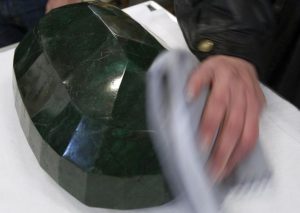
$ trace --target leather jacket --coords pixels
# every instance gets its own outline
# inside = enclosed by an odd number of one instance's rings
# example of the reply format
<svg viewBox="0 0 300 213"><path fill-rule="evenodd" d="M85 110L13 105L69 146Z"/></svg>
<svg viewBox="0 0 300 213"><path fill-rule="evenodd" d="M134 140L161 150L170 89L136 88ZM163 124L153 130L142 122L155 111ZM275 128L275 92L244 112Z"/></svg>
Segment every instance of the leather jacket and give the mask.
<svg viewBox="0 0 300 213"><path fill-rule="evenodd" d="M266 48L274 36L278 18L281 14L286 0L201 0L175 0L174 2L176 15L186 40L191 50L199 59L203 59L211 55L221 54L239 57L247 60L256 65L258 72L262 72L263 66L268 59L264 56L266 52Z"/></svg>

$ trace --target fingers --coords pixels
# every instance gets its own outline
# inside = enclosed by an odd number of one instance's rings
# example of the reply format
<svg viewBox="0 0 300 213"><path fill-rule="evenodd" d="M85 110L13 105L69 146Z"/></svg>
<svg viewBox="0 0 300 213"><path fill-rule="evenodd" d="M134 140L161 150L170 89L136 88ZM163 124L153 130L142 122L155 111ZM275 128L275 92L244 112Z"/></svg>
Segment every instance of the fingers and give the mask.
<svg viewBox="0 0 300 213"><path fill-rule="evenodd" d="M218 181L231 172L245 157L252 150L256 143L258 135L260 113L264 104L265 99L256 76L255 67L245 60L226 56L214 56L207 59L196 70L192 75L188 83L188 91L193 99L199 95L203 86L210 86L211 90L200 123L201 150L209 152L213 142L216 133L219 133L208 163L214 179Z"/></svg>
<svg viewBox="0 0 300 213"><path fill-rule="evenodd" d="M192 73L192 74L187 85L187 90L189 98L189 99L193 100L195 97L199 96L202 87L206 85L207 86L211 84L212 78L213 73L209 66L201 65Z"/></svg>
<svg viewBox="0 0 300 213"><path fill-rule="evenodd" d="M229 93L225 92L227 89L227 83L221 82L216 82L212 88L212 89L209 96L203 113L202 116L200 124L200 132L201 142L200 146L202 151L207 152L209 151L211 146L212 146L213 140L224 118L229 100L229 96L225 95Z"/></svg>
<svg viewBox="0 0 300 213"><path fill-rule="evenodd" d="M211 146L216 133L219 128L220 124L224 118L225 113L228 102L228 96L226 96L224 92L227 88L227 85L222 81L221 81L214 84L211 91L209 96L201 119L200 134L201 139L202 143L200 145L202 152L208 152ZM214 81L214 77L213 75L214 71L209 66L203 65L205 66L199 66L192 75L188 83L188 92L191 100L192 100L199 95L203 86L207 86L211 85Z"/></svg>
<svg viewBox="0 0 300 213"><path fill-rule="evenodd" d="M239 144L239 140L242 134L244 126L246 109L246 100L244 91L241 83L236 83L235 88L231 88L230 99L230 103L228 107L223 125L211 157L210 163L210 167L212 175L215 181L221 180L226 172L226 168L228 167L228 163L230 162L232 157L232 153L234 152L235 148Z"/></svg>
<svg viewBox="0 0 300 213"><path fill-rule="evenodd" d="M238 164L240 162L245 159L255 146L258 139L259 133L259 121L261 112L265 104L266 100L256 76L255 69L252 65L248 67L247 72L244 73L250 78L247 79L244 74L241 76L247 87L246 99L247 103L246 107L247 107L244 127L243 132L227 165L224 173L224 177L228 176L234 169Z"/></svg>
<svg viewBox="0 0 300 213"><path fill-rule="evenodd" d="M247 108L245 118L245 122L242 134L236 147L229 161L225 170L224 177L228 176L232 171L249 153L254 148L258 138L259 132L259 119L261 108L259 105L259 102L256 103L253 96L252 97L248 95L247 98Z"/></svg>

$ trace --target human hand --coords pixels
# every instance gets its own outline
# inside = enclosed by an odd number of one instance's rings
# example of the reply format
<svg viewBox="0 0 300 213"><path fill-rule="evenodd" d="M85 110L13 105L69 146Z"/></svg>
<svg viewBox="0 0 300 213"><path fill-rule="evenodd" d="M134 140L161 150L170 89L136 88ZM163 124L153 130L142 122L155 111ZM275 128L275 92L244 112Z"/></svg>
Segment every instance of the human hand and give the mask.
<svg viewBox="0 0 300 213"><path fill-rule="evenodd" d="M46 13L47 13L53 9L69 4L78 3L82 1L80 0L48 0L46 7Z"/></svg>
<svg viewBox="0 0 300 213"><path fill-rule="evenodd" d="M265 98L258 81L255 67L250 63L245 60L235 57L219 55L209 57L200 64L192 75L187 86L189 96L192 100L199 95L203 86L209 86L211 89L201 120L200 128L202 143L200 144L201 150L208 152L218 128L220 128L213 151L208 163L209 168L215 181L219 182L231 172L247 155L255 146L259 133L259 118L265 102Z"/></svg>

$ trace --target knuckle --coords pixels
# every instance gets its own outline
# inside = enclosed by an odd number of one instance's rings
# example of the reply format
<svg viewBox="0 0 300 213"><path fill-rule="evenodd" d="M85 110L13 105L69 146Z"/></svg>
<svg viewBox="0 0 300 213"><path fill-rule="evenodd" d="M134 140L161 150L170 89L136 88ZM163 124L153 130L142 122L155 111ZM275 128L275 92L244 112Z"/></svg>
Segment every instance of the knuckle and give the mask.
<svg viewBox="0 0 300 213"><path fill-rule="evenodd" d="M223 148L218 148L218 150L216 150L214 157L214 161L220 164L221 164L225 163L227 156L226 158L227 154L227 151Z"/></svg>
<svg viewBox="0 0 300 213"><path fill-rule="evenodd" d="M198 69L196 70L191 74L190 81L191 82L193 83L198 81L203 78L203 72L201 72L201 69Z"/></svg>
<svg viewBox="0 0 300 213"><path fill-rule="evenodd" d="M240 73L237 69L231 68L230 67L230 72L228 72L231 79L232 80L236 80L238 83L240 79Z"/></svg>
<svg viewBox="0 0 300 213"><path fill-rule="evenodd" d="M233 135L241 134L240 133L242 128L241 121L240 123L238 119L236 119L233 118L229 120L227 124L227 128L228 134Z"/></svg>
<svg viewBox="0 0 300 213"><path fill-rule="evenodd" d="M227 95L226 94L228 93L223 93L225 94L215 94L213 98L213 101L216 107L220 107L226 105L227 105L228 99Z"/></svg>
<svg viewBox="0 0 300 213"><path fill-rule="evenodd" d="M227 146L219 146L217 154L218 155L220 159L226 159L226 157L228 154L228 150Z"/></svg>
<svg viewBox="0 0 300 213"><path fill-rule="evenodd" d="M233 68L229 66L225 66L219 69L220 70L219 75L219 81L222 81L225 85L226 83L228 87L231 86L232 82L236 82L238 78L238 76L235 72Z"/></svg>
<svg viewBox="0 0 300 213"><path fill-rule="evenodd" d="M231 135L231 137L241 136L243 127L244 120L243 119L244 117L242 109L240 112L233 112L231 113L229 118L226 123L226 126L223 128L226 128L226 131L228 135ZM239 110L238 108L237 110Z"/></svg>
<svg viewBox="0 0 300 213"><path fill-rule="evenodd" d="M220 145L215 152L215 157L214 155L215 160L221 164L226 164L228 162L230 155L231 152L229 148L227 147L229 146Z"/></svg>
<svg viewBox="0 0 300 213"><path fill-rule="evenodd" d="M207 120L203 120L202 123L201 128L202 132L203 132L208 135L210 135L214 134L214 133L216 130L217 126L216 122L212 121L213 120L208 118Z"/></svg>

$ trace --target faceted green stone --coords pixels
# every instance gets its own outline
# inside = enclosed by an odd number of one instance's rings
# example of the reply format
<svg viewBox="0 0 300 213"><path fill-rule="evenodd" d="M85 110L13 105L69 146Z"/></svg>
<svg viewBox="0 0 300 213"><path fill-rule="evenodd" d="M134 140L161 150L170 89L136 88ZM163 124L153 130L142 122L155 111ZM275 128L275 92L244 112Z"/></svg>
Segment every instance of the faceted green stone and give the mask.
<svg viewBox="0 0 300 213"><path fill-rule="evenodd" d="M81 201L90 206L125 209L150 207L166 203L171 197L161 172L160 166L150 140L145 118L145 73L153 60L163 48L152 36L133 20L119 9L107 5L82 3L68 6L50 12L19 45L15 54L14 65L16 80L16 105L21 123L30 145L40 164L61 186Z"/></svg>

